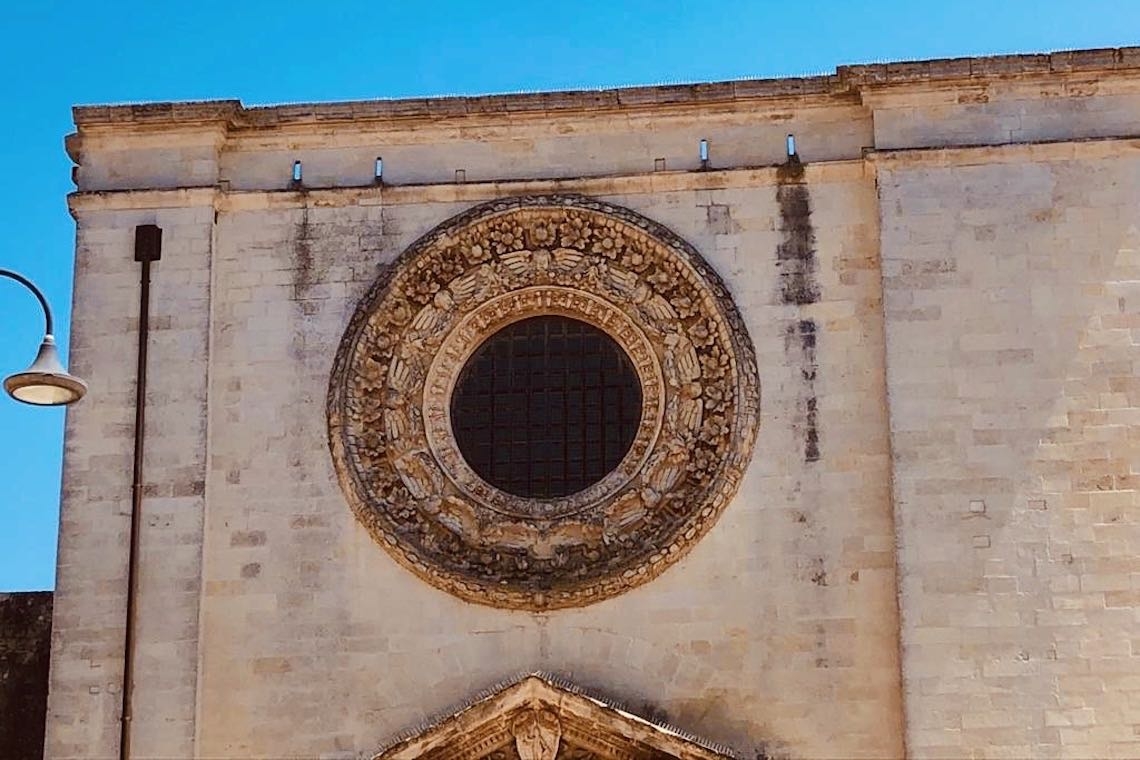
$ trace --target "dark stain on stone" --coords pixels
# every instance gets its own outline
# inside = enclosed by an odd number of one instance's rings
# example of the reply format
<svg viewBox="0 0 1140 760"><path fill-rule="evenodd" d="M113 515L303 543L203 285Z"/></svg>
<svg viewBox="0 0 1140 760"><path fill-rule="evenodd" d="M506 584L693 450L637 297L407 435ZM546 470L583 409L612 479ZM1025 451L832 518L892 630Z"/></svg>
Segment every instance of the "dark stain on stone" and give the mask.
<svg viewBox="0 0 1140 760"><path fill-rule="evenodd" d="M800 571L798 576L802 580L806 580L819 587L826 587L830 585L830 581L824 558L819 556L808 558L803 558L797 562ZM816 646L821 649L826 649L826 629L818 625L815 630L816 638Z"/></svg>
<svg viewBox="0 0 1140 760"><path fill-rule="evenodd" d="M326 348L319 334L320 315L330 302L327 293L330 239L340 243L342 232L329 223L327 210L322 217L322 209L311 206L307 190L302 188L299 192L301 203L299 218L294 225L292 244L292 336L288 346L289 358L297 370L281 380L289 395L288 408L295 410L309 409L314 403L314 397L307 379L317 372L323 372L327 357ZM306 491L313 479L316 466L305 453L305 441L310 440L313 432L310 428L314 418L307 414L295 413L286 417L282 426L286 443L283 454L283 464L294 487Z"/></svg>
<svg viewBox="0 0 1140 760"><path fill-rule="evenodd" d="M820 457L819 446L819 436L817 422L817 399L814 394L807 398L805 403L807 420L805 430L805 461L810 462L814 462L818 461Z"/></svg>
<svg viewBox="0 0 1140 760"><path fill-rule="evenodd" d="M798 422L802 428L804 444L804 461L815 462L820 459L820 437L818 423L818 402L815 385L818 372L817 347L817 329L814 319L797 320L787 327L785 335L785 348L787 353L797 355L789 357L794 366L798 367L802 388L797 404Z"/></svg>
<svg viewBox="0 0 1140 760"><path fill-rule="evenodd" d="M800 183L804 182L804 166L798 154L788 157L784 164L777 167L777 179L781 184L793 182Z"/></svg>
<svg viewBox="0 0 1140 760"><path fill-rule="evenodd" d="M654 703L646 701L641 704L640 716L651 723L655 723L659 725L665 725L669 724L669 716L666 710Z"/></svg>
<svg viewBox="0 0 1140 760"><path fill-rule="evenodd" d="M755 760L790 760L790 755L786 747L779 743L772 740L766 740L759 743L756 747L754 756Z"/></svg>
<svg viewBox="0 0 1140 760"><path fill-rule="evenodd" d="M265 545L267 540L266 532L262 531L235 531L231 533L230 544L231 547L252 547Z"/></svg>
<svg viewBox="0 0 1140 760"><path fill-rule="evenodd" d="M294 251L294 264L295 276L294 280L295 292L294 297L303 300L314 283L314 263L312 249L312 232L309 219L309 208L307 204L302 207L302 214L295 238Z"/></svg>
<svg viewBox="0 0 1140 760"><path fill-rule="evenodd" d="M787 304L803 305L817 302L820 297L819 286L816 280L815 236L811 216L811 207L809 191L804 179L804 168L798 157L793 156L777 169L777 201L780 218L781 241L777 248L777 268L779 273L782 301Z"/></svg>

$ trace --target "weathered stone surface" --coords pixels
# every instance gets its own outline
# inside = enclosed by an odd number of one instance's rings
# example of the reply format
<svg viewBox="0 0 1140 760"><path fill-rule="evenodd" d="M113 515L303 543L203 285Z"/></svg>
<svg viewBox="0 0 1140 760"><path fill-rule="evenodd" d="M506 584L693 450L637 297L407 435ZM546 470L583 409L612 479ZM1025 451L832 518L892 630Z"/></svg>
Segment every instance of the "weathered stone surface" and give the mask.
<svg viewBox="0 0 1140 760"><path fill-rule="evenodd" d="M0 755L11 760L37 760L43 756L52 612L52 592L0 593Z"/></svg>

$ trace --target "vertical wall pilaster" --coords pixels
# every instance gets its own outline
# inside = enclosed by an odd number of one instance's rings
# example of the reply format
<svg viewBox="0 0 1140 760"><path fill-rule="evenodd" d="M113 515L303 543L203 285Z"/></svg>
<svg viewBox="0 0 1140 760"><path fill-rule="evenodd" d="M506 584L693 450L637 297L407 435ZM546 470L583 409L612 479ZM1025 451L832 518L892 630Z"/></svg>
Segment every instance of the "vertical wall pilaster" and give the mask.
<svg viewBox="0 0 1140 760"><path fill-rule="evenodd" d="M118 749L125 625L136 348L138 324L139 265L132 260L134 226L155 223L164 230L163 258L152 267L148 390L134 684L133 754L137 757L193 755L201 538L204 503L206 372L208 337L210 250L213 206L189 206L175 209L76 212L78 235L72 354L73 371L90 381L89 396L69 413L67 429L46 757L114 756Z"/></svg>

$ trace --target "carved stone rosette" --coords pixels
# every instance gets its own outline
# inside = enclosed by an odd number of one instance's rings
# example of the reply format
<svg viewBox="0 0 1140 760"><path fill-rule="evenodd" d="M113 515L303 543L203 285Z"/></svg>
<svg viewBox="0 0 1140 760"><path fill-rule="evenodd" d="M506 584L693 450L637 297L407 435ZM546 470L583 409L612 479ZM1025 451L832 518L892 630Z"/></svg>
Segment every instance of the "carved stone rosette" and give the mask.
<svg viewBox="0 0 1140 760"><path fill-rule="evenodd" d="M627 209L577 196L542 196L505 199L484 204L446 222L413 244L377 281L358 306L340 346L332 373L328 404L330 445L339 480L358 519L401 564L432 584L470 601L502 607L536 610L579 606L599 601L646 582L679 559L709 529L734 494L751 455L758 421L759 386L752 343L723 283L694 249L669 230ZM629 452L611 473L587 489L560 499L528 499L503 492L480 478L462 458L452 430L450 398L464 364L483 341L512 322L549 313L585 321L608 333L627 353L642 385L642 417Z"/></svg>

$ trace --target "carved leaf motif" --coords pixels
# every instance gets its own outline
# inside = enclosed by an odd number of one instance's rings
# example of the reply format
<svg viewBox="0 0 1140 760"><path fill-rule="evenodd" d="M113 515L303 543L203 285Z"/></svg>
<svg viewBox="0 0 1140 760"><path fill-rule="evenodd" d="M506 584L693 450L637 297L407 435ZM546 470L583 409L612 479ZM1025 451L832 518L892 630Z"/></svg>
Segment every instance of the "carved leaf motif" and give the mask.
<svg viewBox="0 0 1140 760"><path fill-rule="evenodd" d="M580 252L567 248L560 248L552 252L552 266L563 274L577 271L583 264L585 257Z"/></svg>
<svg viewBox="0 0 1140 760"><path fill-rule="evenodd" d="M519 278L527 276L536 266L537 261L534 253L525 250L506 254L500 258L503 269L512 275Z"/></svg>
<svg viewBox="0 0 1140 760"><path fill-rule="evenodd" d="M666 298L654 291L651 284L647 282L640 282L635 288L631 296L631 300L649 321L671 323L677 319L677 314Z"/></svg>
<svg viewBox="0 0 1140 760"><path fill-rule="evenodd" d="M406 394L413 392L418 386L419 382L422 378L422 370L411 363L403 356L395 356L391 361L388 386L399 393Z"/></svg>
<svg viewBox="0 0 1140 760"><path fill-rule="evenodd" d="M455 308L455 303L449 290L445 289L436 292L431 303L422 308L412 321L408 337L414 340L433 341L437 340L447 323L447 318Z"/></svg>
<svg viewBox="0 0 1140 760"><path fill-rule="evenodd" d="M389 442L395 441L402 438L408 433L411 426L410 416L404 404L400 403L398 398L393 400L392 405L384 407L383 413L385 432Z"/></svg>
<svg viewBox="0 0 1140 760"><path fill-rule="evenodd" d="M428 453L421 450L406 451L396 458L394 463L404 483L414 498L421 500L432 498L438 495L442 487L442 479Z"/></svg>

